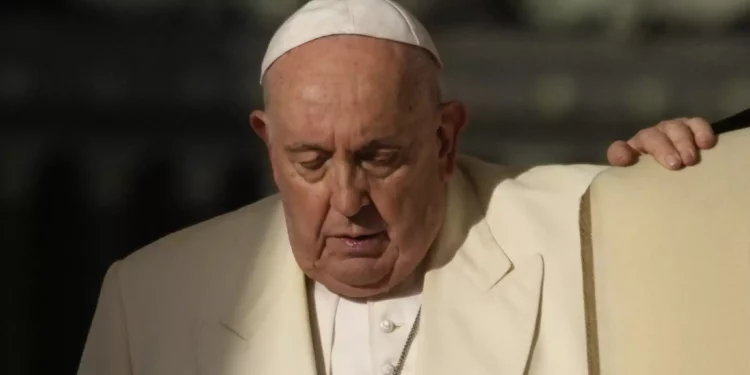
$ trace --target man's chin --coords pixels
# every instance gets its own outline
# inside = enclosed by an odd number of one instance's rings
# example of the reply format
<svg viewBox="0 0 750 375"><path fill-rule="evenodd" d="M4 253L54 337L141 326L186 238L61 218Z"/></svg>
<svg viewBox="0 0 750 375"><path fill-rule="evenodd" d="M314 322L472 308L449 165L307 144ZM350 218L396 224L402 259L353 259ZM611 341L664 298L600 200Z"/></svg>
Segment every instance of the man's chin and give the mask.
<svg viewBox="0 0 750 375"><path fill-rule="evenodd" d="M325 286L332 292L344 297L357 299L364 298L372 298L385 293L393 287L391 284L390 272L380 277L365 278L359 277L345 277L349 275L343 275L339 277L334 277L331 275L326 275L316 280Z"/></svg>

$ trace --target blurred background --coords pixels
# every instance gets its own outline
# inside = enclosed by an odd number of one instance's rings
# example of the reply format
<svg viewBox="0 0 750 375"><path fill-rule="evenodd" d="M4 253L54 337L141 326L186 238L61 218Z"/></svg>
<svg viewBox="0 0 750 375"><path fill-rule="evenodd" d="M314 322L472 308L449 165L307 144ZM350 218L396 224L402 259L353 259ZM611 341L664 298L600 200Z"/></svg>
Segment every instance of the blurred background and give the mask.
<svg viewBox="0 0 750 375"><path fill-rule="evenodd" d="M4 288L2 374L74 374L105 270L113 261L170 232L253 202L273 191L264 151L247 124L248 113L262 103L256 76L266 44L275 28L304 0L6 0L0 4L0 242ZM638 129L675 116L702 116L714 121L750 106L750 0L402 0L430 29L446 63L444 86L448 97L465 99L471 110L471 122L462 145L464 152L495 161L513 164L605 162L605 149L612 140L630 137Z"/></svg>

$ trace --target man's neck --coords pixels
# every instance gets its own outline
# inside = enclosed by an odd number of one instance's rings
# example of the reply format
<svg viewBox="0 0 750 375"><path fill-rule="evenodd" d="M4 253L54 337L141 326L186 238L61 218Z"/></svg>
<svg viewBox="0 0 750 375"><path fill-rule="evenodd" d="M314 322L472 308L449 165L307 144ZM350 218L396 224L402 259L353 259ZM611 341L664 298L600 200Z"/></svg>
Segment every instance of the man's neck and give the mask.
<svg viewBox="0 0 750 375"><path fill-rule="evenodd" d="M353 298L337 295L339 298L343 298L349 301L360 303L374 302L392 299L409 297L421 294L425 271L425 267L420 265L407 278L390 290L384 293L375 296L364 298ZM323 288L327 293L336 294L323 285L311 279L307 278L308 286L312 287L318 284L317 288Z"/></svg>
<svg viewBox="0 0 750 375"><path fill-rule="evenodd" d="M373 302L392 299L408 297L420 294L421 295L424 277L424 266L419 266L407 278L390 290L382 294L375 296L363 299L350 300L361 302Z"/></svg>

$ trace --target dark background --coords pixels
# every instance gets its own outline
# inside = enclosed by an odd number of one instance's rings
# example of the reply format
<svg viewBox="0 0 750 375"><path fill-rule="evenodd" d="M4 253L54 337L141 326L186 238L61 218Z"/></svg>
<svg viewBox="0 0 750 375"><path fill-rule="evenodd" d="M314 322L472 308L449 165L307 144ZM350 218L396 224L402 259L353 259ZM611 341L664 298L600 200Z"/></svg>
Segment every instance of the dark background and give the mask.
<svg viewBox="0 0 750 375"><path fill-rule="evenodd" d="M273 191L263 149L247 125L247 114L261 103L257 75L265 46L276 26L304 0L53 0L37 1L7 0L0 5L0 229L3 333L2 374L74 374L105 270L111 262L172 231L250 203ZM463 143L463 151L503 163L604 162L607 144L663 119L680 116L701 116L714 120L750 107L750 2L746 0L515 0L413 0L401 2L420 16L433 35L446 63L445 86L448 96L468 101L472 120Z"/></svg>

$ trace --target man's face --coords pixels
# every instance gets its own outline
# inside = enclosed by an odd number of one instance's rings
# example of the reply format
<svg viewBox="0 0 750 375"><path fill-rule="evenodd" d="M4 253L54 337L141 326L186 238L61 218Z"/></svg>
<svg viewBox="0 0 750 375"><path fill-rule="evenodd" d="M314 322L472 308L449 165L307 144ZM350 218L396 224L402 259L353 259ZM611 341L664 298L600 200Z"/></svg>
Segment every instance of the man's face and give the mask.
<svg viewBox="0 0 750 375"><path fill-rule="evenodd" d="M274 177L285 211L290 241L297 262L306 274L338 294L354 298L374 296L388 291L409 276L421 262L435 239L444 219L446 184L453 167L457 134L463 124L465 115L460 103L440 104L428 69L437 69L422 51L400 44L360 36L336 36L317 40L292 51L277 61L269 71L266 82L268 93L267 114L256 110L251 117L252 126L265 140L269 151Z"/></svg>

